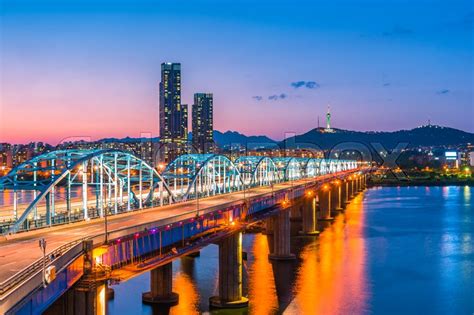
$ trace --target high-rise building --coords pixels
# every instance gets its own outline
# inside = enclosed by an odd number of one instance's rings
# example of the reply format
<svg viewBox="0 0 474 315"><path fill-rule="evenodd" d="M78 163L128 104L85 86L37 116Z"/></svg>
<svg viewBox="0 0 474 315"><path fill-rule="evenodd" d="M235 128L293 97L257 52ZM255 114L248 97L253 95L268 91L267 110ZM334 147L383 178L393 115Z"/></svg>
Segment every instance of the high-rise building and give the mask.
<svg viewBox="0 0 474 315"><path fill-rule="evenodd" d="M213 134L213 93L196 93L194 96L194 103L192 107L192 139L193 147L200 153L206 153L213 152L214 147Z"/></svg>
<svg viewBox="0 0 474 315"><path fill-rule="evenodd" d="M161 63L161 70L160 95L160 106L159 110L160 120L160 139L162 146L162 152L161 157L164 161L169 162L177 156L181 154L185 151L188 134L188 112L187 105L181 104L181 63Z"/></svg>

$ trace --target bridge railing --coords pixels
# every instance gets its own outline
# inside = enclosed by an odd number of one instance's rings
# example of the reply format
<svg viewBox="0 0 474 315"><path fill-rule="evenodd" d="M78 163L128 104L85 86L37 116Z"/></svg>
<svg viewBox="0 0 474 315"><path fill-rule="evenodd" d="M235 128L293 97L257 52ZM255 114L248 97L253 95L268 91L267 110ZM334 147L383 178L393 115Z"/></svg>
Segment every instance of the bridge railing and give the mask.
<svg viewBox="0 0 474 315"><path fill-rule="evenodd" d="M12 205L0 207L0 234L5 235L98 218L144 208L154 207L187 200L193 197L209 196L243 190L258 185L269 184L275 182L288 181L334 173L346 169L354 169L363 164L359 162L346 160L321 159L286 157L242 157L234 161L222 155L204 154L186 154L176 158L160 175L154 168L130 154L115 150L96 150L92 151L64 151L52 152L32 159L19 166L0 179L0 189L8 189L8 193L13 193L7 199L13 200ZM21 192L29 191L34 198L23 202ZM4 208L13 207L12 211Z"/></svg>
<svg viewBox="0 0 474 315"><path fill-rule="evenodd" d="M50 252L46 257L38 259L35 262L4 281L0 285L0 313L5 313L19 303L32 292L41 287L43 280L43 266L47 267L54 263L57 273L61 272L71 264L76 259L82 254L83 245L82 244L82 240L77 240L63 245Z"/></svg>
<svg viewBox="0 0 474 315"><path fill-rule="evenodd" d="M15 274L1 283L0 284L0 300L3 299L5 294L12 289L18 286L22 282L27 279L36 274L43 269L43 266L47 266L55 260L55 259L60 257L79 244L82 244L83 238L63 245L57 248L52 251L45 257L39 259L30 265Z"/></svg>

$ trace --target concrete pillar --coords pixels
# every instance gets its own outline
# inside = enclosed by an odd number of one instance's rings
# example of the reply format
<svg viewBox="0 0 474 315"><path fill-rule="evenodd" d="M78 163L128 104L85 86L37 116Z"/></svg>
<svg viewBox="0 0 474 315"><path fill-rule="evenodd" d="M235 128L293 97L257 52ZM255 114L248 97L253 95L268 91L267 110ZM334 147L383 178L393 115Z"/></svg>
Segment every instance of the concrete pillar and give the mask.
<svg viewBox="0 0 474 315"><path fill-rule="evenodd" d="M94 282L89 282L87 283L81 283L74 289L73 306L73 310L70 314L98 315L100 314L105 315L106 310L105 291L103 294L102 292L106 287L103 284L99 289ZM100 298L101 295L105 295L103 299Z"/></svg>
<svg viewBox="0 0 474 315"><path fill-rule="evenodd" d="M319 231L317 231L317 218L316 213L317 215L316 206L316 197L312 197L306 201L304 205L302 216L302 229L301 234L304 235L315 235L319 234Z"/></svg>
<svg viewBox="0 0 474 315"><path fill-rule="evenodd" d="M349 191L349 184L347 180L344 180L341 184L341 199L342 207L344 208L349 202L349 197L348 199Z"/></svg>
<svg viewBox="0 0 474 315"><path fill-rule="evenodd" d="M329 186L330 185L324 185L318 192L320 207L319 206L320 212L320 216L318 217L322 220L324 220L329 221L334 219L331 216L331 206L332 208L331 199L331 190Z"/></svg>
<svg viewBox="0 0 474 315"><path fill-rule="evenodd" d="M81 279L74 287L67 291L59 298L47 309L42 313L45 315L53 315L57 314L72 315L78 314L85 315L106 315L107 311L107 307L106 287L105 283L87 279L88 280Z"/></svg>
<svg viewBox="0 0 474 315"><path fill-rule="evenodd" d="M352 177L349 181L349 199L353 199L355 195L355 191L354 190L355 186L353 178Z"/></svg>
<svg viewBox="0 0 474 315"><path fill-rule="evenodd" d="M273 217L270 217L265 219L265 234L268 235L272 235L274 230L273 225L274 225L274 221Z"/></svg>
<svg viewBox="0 0 474 315"><path fill-rule="evenodd" d="M343 210L342 203L342 191L341 182L337 181L333 186L332 189L332 200L331 211L341 211Z"/></svg>
<svg viewBox="0 0 474 315"><path fill-rule="evenodd" d="M302 219L302 209L303 207L299 202L298 205L294 204L290 209L290 217L291 221L301 221Z"/></svg>
<svg viewBox="0 0 474 315"><path fill-rule="evenodd" d="M296 259L295 255L290 252L290 240L291 236L290 217L290 213L289 209L282 209L274 218L274 233L273 238L274 242L273 253L269 255L269 258L273 260L283 260Z"/></svg>
<svg viewBox="0 0 474 315"><path fill-rule="evenodd" d="M220 241L219 246L219 296L212 296L209 301L211 307L220 308L240 308L248 306L248 299L242 296L242 233L238 232Z"/></svg>
<svg viewBox="0 0 474 315"><path fill-rule="evenodd" d="M355 183L354 194L357 195L359 193L360 189L360 178L361 177L357 176L354 181Z"/></svg>
<svg viewBox="0 0 474 315"><path fill-rule="evenodd" d="M176 305L179 300L179 295L172 291L172 261L164 265L151 270L150 279L150 291L142 294L142 299L143 303L149 304L160 305Z"/></svg>

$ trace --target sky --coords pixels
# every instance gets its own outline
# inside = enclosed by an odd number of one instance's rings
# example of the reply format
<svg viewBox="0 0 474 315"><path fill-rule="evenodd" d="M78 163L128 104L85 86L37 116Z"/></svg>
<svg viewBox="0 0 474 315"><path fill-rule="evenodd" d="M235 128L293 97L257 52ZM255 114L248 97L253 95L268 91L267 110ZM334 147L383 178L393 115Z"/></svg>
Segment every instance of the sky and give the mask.
<svg viewBox="0 0 474 315"><path fill-rule="evenodd" d="M302 133L317 127L319 115L322 126L328 105L331 109L333 127L354 130L375 130L386 131L413 128L428 122L474 132L473 0L467 0L290 0L176 0L170 1L152 0L0 0L0 142L25 143L32 141L45 141L53 144L72 137L100 138L151 135L158 136L158 91L161 62L180 62L182 66L182 102L191 104L195 92L210 92L214 94L215 130L235 130L248 135L264 135L281 140L288 132Z"/></svg>

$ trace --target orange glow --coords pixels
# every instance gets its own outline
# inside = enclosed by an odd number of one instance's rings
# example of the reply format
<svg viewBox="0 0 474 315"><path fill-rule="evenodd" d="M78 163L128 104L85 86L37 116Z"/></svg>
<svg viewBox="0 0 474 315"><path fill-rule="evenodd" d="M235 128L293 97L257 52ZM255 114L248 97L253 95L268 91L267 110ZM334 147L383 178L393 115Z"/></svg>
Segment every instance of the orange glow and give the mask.
<svg viewBox="0 0 474 315"><path fill-rule="evenodd" d="M361 204L362 197L358 197L347 209L344 215L337 216L335 222L329 226L321 233L317 242L309 243L301 252L302 263L298 273L294 289L297 293L294 300L287 309L287 313L302 314L364 314L367 308L368 286L365 268L366 260L366 251L364 238L360 236L363 230L364 214ZM351 309L345 304L347 300L354 301L355 305L350 305Z"/></svg>
<svg viewBox="0 0 474 315"><path fill-rule="evenodd" d="M161 163L160 163L157 168L159 169L157 170L161 170L160 171L164 169L165 168L165 164Z"/></svg>
<svg viewBox="0 0 474 315"><path fill-rule="evenodd" d="M252 266L248 271L249 291L249 296L251 300L250 309L252 314L274 314L278 308L278 304L276 288L272 266L268 259L269 250L267 236L260 234L256 234L254 243L251 254L254 259Z"/></svg>
<svg viewBox="0 0 474 315"><path fill-rule="evenodd" d="M173 280L173 291L179 294L179 304L171 308L170 309L170 314L199 314L199 302L200 298L197 290L190 276L185 273L181 271L176 274Z"/></svg>
<svg viewBox="0 0 474 315"><path fill-rule="evenodd" d="M309 197L313 196L313 191L308 191L307 190L306 195Z"/></svg>

